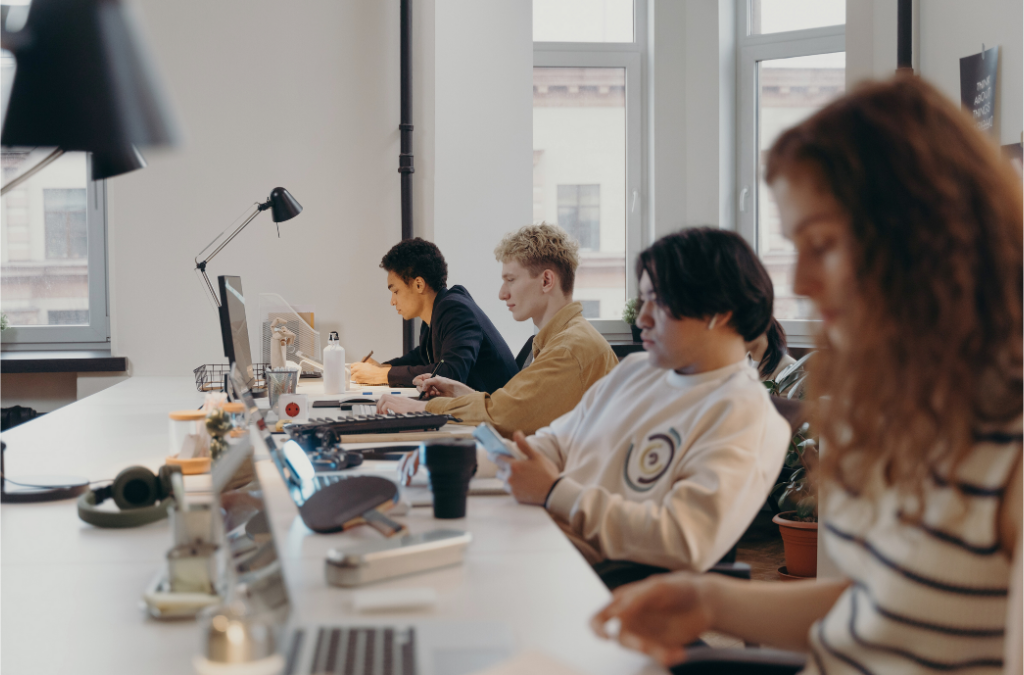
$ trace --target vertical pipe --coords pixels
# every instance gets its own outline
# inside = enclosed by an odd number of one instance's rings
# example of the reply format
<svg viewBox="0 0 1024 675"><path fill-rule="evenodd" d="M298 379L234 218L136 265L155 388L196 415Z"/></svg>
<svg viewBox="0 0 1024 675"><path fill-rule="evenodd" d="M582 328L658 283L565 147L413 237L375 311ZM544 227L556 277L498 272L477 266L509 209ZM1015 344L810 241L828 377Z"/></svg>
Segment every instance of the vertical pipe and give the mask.
<svg viewBox="0 0 1024 675"><path fill-rule="evenodd" d="M913 35L913 11L912 0L898 0L897 29L897 71L904 71L913 72L912 59Z"/></svg>
<svg viewBox="0 0 1024 675"><path fill-rule="evenodd" d="M400 7L401 20L400 29L400 131L401 145L398 170L401 175L401 196L402 240L413 238L412 191L412 174L415 170L412 149L412 61L412 0L401 0ZM415 339L413 321L403 321L403 354L413 349Z"/></svg>

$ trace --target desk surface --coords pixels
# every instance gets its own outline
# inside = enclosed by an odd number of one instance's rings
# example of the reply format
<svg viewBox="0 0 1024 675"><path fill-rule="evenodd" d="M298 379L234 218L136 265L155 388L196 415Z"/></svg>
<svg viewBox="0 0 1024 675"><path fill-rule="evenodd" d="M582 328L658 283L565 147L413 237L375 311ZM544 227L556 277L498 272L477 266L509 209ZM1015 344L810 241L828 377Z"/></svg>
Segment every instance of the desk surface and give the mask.
<svg viewBox="0 0 1024 675"><path fill-rule="evenodd" d="M200 643L195 622L160 622L143 617L139 597L160 566L171 539L166 521L131 530L101 530L78 521L73 501L37 504L8 504L0 508L0 572L4 589L0 611L0 671L7 673L136 673L144 662L146 673L187 673ZM440 602L432 611L386 617L390 620L435 618L507 622L520 649L539 649L586 673L663 672L644 658L592 636L586 619L609 598L604 586L543 510L518 504L510 497L471 497L466 520L436 521L429 509L414 509L403 519L414 532L442 526L468 529L475 536L463 565L375 584L377 588L430 586L437 590ZM110 479L131 463L157 468L167 451L167 411L200 404L191 378L134 378L5 433L7 473L13 477L49 472L79 474L95 480ZM351 591L326 585L322 571L327 549L380 537L367 527L336 535L313 535L303 526L273 465L264 460L256 465L267 497L293 607L293 616L307 622L351 615Z"/></svg>

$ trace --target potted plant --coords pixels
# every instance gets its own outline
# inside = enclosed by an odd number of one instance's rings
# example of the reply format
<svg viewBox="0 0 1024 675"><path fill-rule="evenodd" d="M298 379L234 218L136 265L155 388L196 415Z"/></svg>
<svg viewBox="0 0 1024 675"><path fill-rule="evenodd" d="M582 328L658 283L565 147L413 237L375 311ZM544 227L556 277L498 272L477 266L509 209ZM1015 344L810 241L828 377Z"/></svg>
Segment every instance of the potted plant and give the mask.
<svg viewBox="0 0 1024 675"><path fill-rule="evenodd" d="M778 511L772 521L779 526L785 549L786 571L789 575L799 577L815 577L817 569L818 504L816 486L808 471L808 467L815 468L817 461L817 446L813 438L805 438L807 427L806 423L794 436L783 467L793 468L790 475L776 486L769 503L773 501L778 505Z"/></svg>
<svg viewBox="0 0 1024 675"><path fill-rule="evenodd" d="M641 330L635 324L640 308L641 302L639 297L634 297L626 302L623 310L622 317L623 321L631 327L632 338L634 342L640 342L641 339L640 334Z"/></svg>

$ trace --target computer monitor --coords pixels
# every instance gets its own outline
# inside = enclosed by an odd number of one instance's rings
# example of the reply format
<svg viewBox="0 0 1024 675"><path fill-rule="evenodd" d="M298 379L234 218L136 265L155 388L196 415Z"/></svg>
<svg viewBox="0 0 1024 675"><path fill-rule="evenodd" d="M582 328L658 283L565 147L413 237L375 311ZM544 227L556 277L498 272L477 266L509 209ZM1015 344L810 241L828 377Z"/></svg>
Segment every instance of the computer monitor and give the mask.
<svg viewBox="0 0 1024 675"><path fill-rule="evenodd" d="M218 276L218 282L221 301L220 311L221 331L225 355L231 363L236 363L245 380L246 387L255 389L255 376L252 362L250 344L245 311L245 301L239 276Z"/></svg>

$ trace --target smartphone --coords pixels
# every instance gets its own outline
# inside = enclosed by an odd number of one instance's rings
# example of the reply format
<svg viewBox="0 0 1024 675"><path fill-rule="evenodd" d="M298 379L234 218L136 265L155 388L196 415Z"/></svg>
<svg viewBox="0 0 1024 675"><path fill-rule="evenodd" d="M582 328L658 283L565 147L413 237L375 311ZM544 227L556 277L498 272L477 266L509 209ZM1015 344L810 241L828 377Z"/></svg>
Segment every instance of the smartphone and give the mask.
<svg viewBox="0 0 1024 675"><path fill-rule="evenodd" d="M473 437L479 442L490 455L502 455L518 459L524 459L524 457L518 448L510 449L505 443L493 426L486 422L483 422L473 430Z"/></svg>

